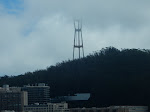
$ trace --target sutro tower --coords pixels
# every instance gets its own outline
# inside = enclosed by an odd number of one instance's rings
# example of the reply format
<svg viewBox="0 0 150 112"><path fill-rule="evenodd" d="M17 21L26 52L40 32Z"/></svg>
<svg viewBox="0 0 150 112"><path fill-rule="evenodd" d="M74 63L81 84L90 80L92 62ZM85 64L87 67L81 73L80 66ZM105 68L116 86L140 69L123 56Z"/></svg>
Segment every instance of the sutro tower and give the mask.
<svg viewBox="0 0 150 112"><path fill-rule="evenodd" d="M75 57L75 50L77 47L79 55L79 60L81 58L81 54L83 58L84 56L84 51L83 44L82 31L82 21L80 20L75 20L74 23L75 32L74 33L74 40L73 53L73 60Z"/></svg>

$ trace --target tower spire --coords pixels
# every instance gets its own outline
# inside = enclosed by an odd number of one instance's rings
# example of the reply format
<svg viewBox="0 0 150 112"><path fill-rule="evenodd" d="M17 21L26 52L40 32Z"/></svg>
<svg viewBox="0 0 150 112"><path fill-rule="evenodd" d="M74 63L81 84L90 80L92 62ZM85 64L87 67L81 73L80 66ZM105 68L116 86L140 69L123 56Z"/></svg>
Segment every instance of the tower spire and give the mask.
<svg viewBox="0 0 150 112"><path fill-rule="evenodd" d="M82 21L80 20L75 20L74 23L74 30L75 28L74 36L74 40L73 53L73 61L75 58L75 49L79 49L78 50L79 55L78 53L79 56L79 60L81 58L81 54L83 58L84 56L84 51L83 44L82 31Z"/></svg>

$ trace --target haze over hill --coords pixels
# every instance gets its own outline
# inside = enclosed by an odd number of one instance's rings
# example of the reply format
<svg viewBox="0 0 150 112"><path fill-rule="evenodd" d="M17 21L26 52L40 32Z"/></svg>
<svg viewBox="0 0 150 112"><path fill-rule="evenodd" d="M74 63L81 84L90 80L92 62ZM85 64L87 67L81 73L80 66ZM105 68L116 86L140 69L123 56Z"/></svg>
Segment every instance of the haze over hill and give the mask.
<svg viewBox="0 0 150 112"><path fill-rule="evenodd" d="M0 82L0 87L4 84L8 84L11 86L22 86L28 84L33 84L42 82L46 83L51 87L50 91L51 97L60 96L74 93L83 92L87 92L91 93L91 97L89 101L84 106L95 106L97 107L113 105L149 105L150 97L149 98L150 92L150 87L149 89L150 81L150 50L140 49L125 49L119 50L113 47L108 47L86 57L81 59L75 60L70 60L59 63L55 66L51 66L46 69L33 72L28 72L22 75L16 76L12 76L8 77L8 76L1 77Z"/></svg>

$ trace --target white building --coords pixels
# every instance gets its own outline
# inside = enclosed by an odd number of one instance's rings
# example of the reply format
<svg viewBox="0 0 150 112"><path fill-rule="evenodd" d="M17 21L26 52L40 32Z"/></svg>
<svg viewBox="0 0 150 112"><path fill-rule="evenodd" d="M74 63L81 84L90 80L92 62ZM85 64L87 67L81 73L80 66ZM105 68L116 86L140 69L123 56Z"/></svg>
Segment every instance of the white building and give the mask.
<svg viewBox="0 0 150 112"><path fill-rule="evenodd" d="M33 105L24 106L24 112L69 112L68 105L68 104L64 102L62 103L54 103L40 104L40 105L37 103Z"/></svg>
<svg viewBox="0 0 150 112"><path fill-rule="evenodd" d="M96 107L90 108L70 108L70 112L148 112L148 106L109 106L111 107L97 108Z"/></svg>
<svg viewBox="0 0 150 112"><path fill-rule="evenodd" d="M110 110L118 110L120 112L148 112L148 106L110 106L110 108L109 106Z"/></svg>
<svg viewBox="0 0 150 112"><path fill-rule="evenodd" d="M12 110L13 111L5 110L0 112L16 112Z"/></svg>

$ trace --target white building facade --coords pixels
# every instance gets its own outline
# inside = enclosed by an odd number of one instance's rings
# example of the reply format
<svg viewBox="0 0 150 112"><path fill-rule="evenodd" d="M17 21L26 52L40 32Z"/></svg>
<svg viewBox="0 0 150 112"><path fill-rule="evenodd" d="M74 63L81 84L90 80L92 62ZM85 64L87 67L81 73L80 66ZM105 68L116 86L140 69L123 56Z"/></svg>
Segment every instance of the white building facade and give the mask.
<svg viewBox="0 0 150 112"><path fill-rule="evenodd" d="M65 103L54 103L40 104L36 104L32 105L24 106L24 112L69 112L68 105L68 104L64 102Z"/></svg>

